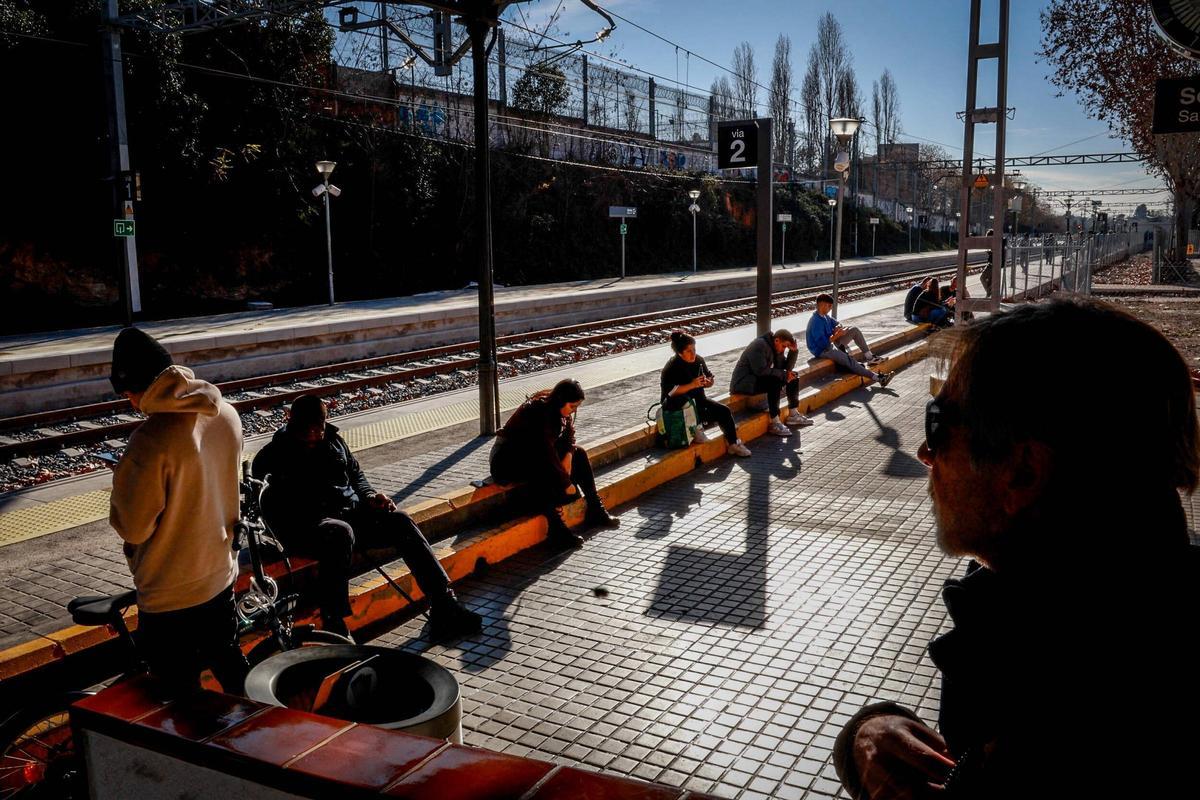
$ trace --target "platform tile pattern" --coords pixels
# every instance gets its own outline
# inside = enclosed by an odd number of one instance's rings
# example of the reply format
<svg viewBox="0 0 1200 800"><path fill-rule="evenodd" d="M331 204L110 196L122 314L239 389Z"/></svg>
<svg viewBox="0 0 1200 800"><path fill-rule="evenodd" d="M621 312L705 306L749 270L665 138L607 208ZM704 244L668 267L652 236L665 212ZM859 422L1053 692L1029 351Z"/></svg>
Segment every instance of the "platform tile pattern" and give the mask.
<svg viewBox="0 0 1200 800"><path fill-rule="evenodd" d="M466 741L495 749L659 781L733 798L835 797L840 791L829 762L833 740L842 723L863 704L881 698L899 700L933 720L938 698L936 673L924 649L946 620L938 589L963 566L936 550L923 468L912 456L921 438L921 410L927 397L927 371L913 368L899 375L889 390L861 389L817 415L818 424L792 440L759 439L750 460L726 461L679 479L621 510L622 529L594 537L585 549L565 555L536 550L463 583L461 595L490 618L483 635L447 649L421 643L419 617L376 641L426 652L457 672L463 685Z"/></svg>

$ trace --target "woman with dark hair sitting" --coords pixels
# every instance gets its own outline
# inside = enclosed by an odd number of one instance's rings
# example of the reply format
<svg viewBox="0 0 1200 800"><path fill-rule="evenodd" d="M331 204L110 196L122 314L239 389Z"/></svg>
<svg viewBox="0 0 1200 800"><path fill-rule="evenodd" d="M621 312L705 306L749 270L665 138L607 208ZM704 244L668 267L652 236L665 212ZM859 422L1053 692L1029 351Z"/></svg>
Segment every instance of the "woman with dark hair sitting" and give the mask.
<svg viewBox="0 0 1200 800"><path fill-rule="evenodd" d="M942 303L940 288L940 284L937 278L929 278L927 288L918 296L914 305L914 315L921 322L927 322L943 326L951 325L954 319L949 314L948 308Z"/></svg>
<svg viewBox="0 0 1200 800"><path fill-rule="evenodd" d="M688 400L694 400L699 420L704 423L715 423L720 427L727 441L727 451L731 456L750 457L751 452L738 437L732 412L726 405L707 399L704 389L714 384L713 375L702 358L696 354L695 338L677 329L670 334L670 344L675 354L665 366L660 376L661 400L664 410L675 411L684 407ZM708 441L702 427L696 430L696 441Z"/></svg>
<svg viewBox="0 0 1200 800"><path fill-rule="evenodd" d="M550 538L575 548L583 545L583 539L569 530L561 515L561 507L577 499L581 492L587 503L586 525L612 528L619 527L619 520L609 515L597 491L593 472L586 451L575 444L574 416L585 397L584 392L577 380L562 380L551 389L537 392L516 410L498 433L490 457L491 475L500 484L525 483L530 487L538 504L546 509Z"/></svg>

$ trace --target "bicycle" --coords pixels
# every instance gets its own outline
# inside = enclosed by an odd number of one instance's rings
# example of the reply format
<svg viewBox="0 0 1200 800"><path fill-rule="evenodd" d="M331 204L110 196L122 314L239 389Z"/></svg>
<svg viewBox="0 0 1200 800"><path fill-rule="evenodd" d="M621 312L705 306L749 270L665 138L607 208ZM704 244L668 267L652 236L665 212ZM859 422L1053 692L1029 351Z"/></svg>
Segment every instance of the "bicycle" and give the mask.
<svg viewBox="0 0 1200 800"><path fill-rule="evenodd" d="M0 800L85 797L87 791L79 784L80 764L71 734L67 712L71 704L100 690L87 689L53 693L0 719ZM264 546L280 552L289 578L293 572L285 550L272 534L261 514L261 501L269 486L269 477L259 481L249 474L249 462L244 462L240 484L241 513L233 528L235 550L247 549L251 570L249 588L236 599L239 639L260 631L267 634L246 653L252 667L276 653L310 645L354 644L351 638L307 625L294 625L293 618L300 596L295 592L281 594L278 582L267 573L263 553ZM136 592L132 590L113 596L83 596L68 602L67 609L76 624L87 626L109 625L116 633L119 660L124 665L117 674L95 684L103 688L148 671L148 667L138 654L136 642L125 622L124 612L136 603Z"/></svg>

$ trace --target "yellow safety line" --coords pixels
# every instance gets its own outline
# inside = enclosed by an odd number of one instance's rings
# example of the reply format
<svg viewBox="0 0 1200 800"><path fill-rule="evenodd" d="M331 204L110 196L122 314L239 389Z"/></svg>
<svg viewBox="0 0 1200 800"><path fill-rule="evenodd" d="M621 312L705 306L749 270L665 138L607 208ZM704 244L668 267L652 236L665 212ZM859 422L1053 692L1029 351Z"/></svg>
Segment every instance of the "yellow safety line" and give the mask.
<svg viewBox="0 0 1200 800"><path fill-rule="evenodd" d="M107 518L109 513L109 490L103 489L0 513L0 547L6 546Z"/></svg>

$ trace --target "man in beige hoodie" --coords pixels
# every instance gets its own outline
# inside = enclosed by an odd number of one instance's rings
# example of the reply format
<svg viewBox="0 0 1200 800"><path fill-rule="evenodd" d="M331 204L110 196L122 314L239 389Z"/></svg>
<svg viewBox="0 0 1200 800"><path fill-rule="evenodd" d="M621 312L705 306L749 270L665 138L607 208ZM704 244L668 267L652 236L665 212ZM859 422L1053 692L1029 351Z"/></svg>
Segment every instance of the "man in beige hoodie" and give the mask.
<svg viewBox="0 0 1200 800"><path fill-rule="evenodd" d="M114 473L109 522L125 542L124 550L137 592L139 649L153 672L178 691L198 687L201 670L210 667L226 691L240 693L248 665L238 645L233 586L239 568L232 547L232 529L239 515L239 464L243 438L238 414L211 383L196 379L191 369L174 365L167 351L156 340L134 327L121 331L114 344L111 380L115 391L149 417L134 433Z"/></svg>

